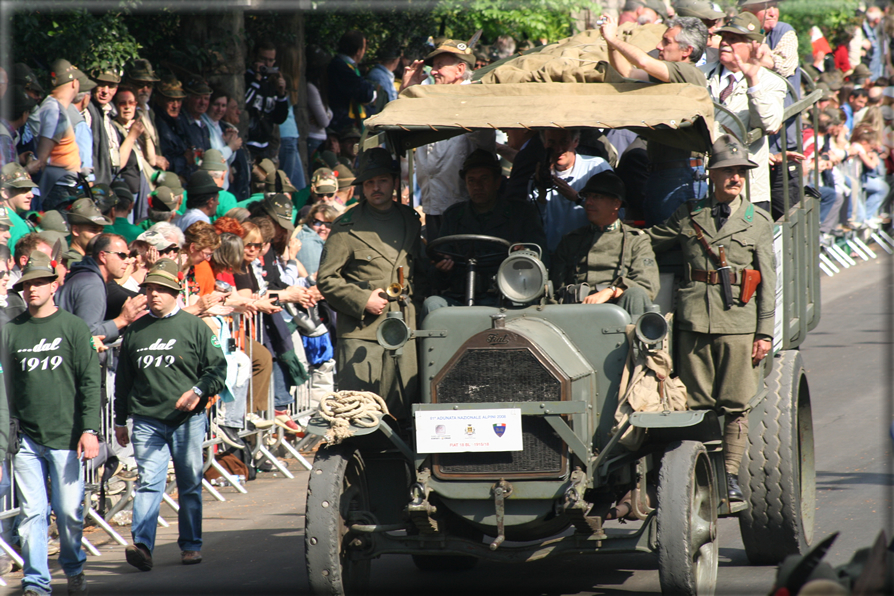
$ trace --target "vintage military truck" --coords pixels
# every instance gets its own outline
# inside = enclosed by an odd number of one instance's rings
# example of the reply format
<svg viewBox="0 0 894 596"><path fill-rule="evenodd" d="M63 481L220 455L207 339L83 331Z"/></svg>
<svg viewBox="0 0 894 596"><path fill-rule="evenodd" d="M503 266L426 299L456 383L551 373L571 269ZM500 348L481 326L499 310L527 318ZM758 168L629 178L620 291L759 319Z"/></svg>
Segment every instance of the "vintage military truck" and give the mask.
<svg viewBox="0 0 894 596"><path fill-rule="evenodd" d="M508 251L503 240L491 239L505 255L495 282L503 299L500 307L466 306L437 309L412 333L398 316L381 326L379 342L397 351L407 341L417 341L421 401L413 406L414 419L401 424L389 418L338 445L320 448L310 474L306 510L305 544L310 589L315 594L364 594L372 559L389 554L411 554L420 570L467 569L480 559L521 562L572 554L657 552L661 590L667 594L712 594L718 570L717 518L737 515L748 558L756 564L778 563L788 554L805 552L812 540L815 487L810 394L798 346L819 320L818 201L805 195L774 225L778 271L776 327L772 356L760 365L765 382L752 401L748 451L739 473L746 502L729 504L721 449L722 423L712 411L635 413L612 435L619 385L629 350L670 342L676 267L672 260L662 263L662 290L656 310L635 321L616 305L555 304L543 261L534 250ZM433 141L481 128L570 127L629 128L647 136L682 137L694 150L708 150L714 107L705 89L684 85L542 83L412 87L366 123L374 135L365 146L386 143L396 154ZM617 443L628 426L647 429L645 442L634 452ZM787 115L799 113L819 95L814 93L788 109ZM319 435L329 430L326 422L315 417L308 428ZM505 439L517 450L489 450ZM488 238L449 238L451 244ZM635 323L635 339L624 330ZM742 129L741 138L760 134ZM640 520L621 525L616 519Z"/></svg>

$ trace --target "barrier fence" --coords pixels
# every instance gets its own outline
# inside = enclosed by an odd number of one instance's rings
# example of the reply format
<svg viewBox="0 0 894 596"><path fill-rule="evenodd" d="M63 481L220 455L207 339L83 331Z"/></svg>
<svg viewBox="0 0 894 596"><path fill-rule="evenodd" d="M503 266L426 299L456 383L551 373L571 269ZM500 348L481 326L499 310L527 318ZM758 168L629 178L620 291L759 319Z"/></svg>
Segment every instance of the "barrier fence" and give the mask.
<svg viewBox="0 0 894 596"><path fill-rule="evenodd" d="M268 391L256 403L254 365L256 361L255 346L264 343L261 315L235 315L217 318L222 328L219 337L233 340L225 346L225 353L238 355L228 358L228 366L234 366L233 360L248 368L248 381L237 389L245 398L227 402L215 401L206 408L207 429L202 448L205 455L203 472L213 467L238 494L248 494L246 483L229 472L215 457L220 450L241 447L222 428L226 408L241 407L241 423L236 433L243 446L250 449L255 465L267 461L286 478L295 477L274 453L282 449L309 471L311 464L300 452L311 447L319 440L312 436L301 437L289 432L284 420L277 420L274 405L274 381L270 379ZM114 389L115 371L121 340L108 349L102 368L102 398L100 440L100 457L83 463L84 483L84 524L93 523L120 545L125 546L129 543L112 525L114 517L121 512L131 510L137 476L131 447L119 448L115 434ZM0 549L21 567L24 562L13 546L15 523L20 511L16 493L13 457L6 460L0 485ZM294 399L287 408L287 416L293 421L304 421L313 413L319 398L312 393L316 371L308 368L311 378L290 390ZM171 493L176 486L173 481L168 483L163 499L175 512L180 509ZM226 501L226 497L203 476L202 485L217 501ZM84 536L81 544L92 556L100 556L101 552ZM169 528L169 523L159 514L158 524ZM114 478L122 485L110 490L110 481ZM0 585L7 586L5 580L0 576ZM226 422L233 422L232 411ZM294 337L300 343L297 332Z"/></svg>

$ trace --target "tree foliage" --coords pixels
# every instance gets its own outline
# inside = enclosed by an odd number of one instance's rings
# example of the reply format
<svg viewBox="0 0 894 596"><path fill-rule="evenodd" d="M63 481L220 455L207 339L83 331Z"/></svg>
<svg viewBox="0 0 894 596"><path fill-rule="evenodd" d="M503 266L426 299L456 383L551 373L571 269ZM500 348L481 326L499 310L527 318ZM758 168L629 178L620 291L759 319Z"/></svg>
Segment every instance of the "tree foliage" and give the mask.
<svg viewBox="0 0 894 596"><path fill-rule="evenodd" d="M856 11L858 7L858 0L788 0L779 4L780 20L789 24L794 28L798 35L799 41L799 54L803 56L811 54L810 29L814 26L818 26L834 49L838 36L844 34L848 39L847 30L859 24L859 20L856 16Z"/></svg>

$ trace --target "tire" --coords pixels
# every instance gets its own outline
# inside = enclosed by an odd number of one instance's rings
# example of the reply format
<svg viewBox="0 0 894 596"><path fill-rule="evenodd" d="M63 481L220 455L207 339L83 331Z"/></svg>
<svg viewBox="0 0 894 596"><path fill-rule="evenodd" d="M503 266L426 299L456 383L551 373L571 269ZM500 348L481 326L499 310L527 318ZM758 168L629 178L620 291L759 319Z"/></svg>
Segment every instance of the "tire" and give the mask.
<svg viewBox="0 0 894 596"><path fill-rule="evenodd" d="M813 430L809 390L800 354L796 351L784 351L777 355L772 373L767 380L769 394L753 411L749 418L748 448L740 468L741 487L749 508L739 515L740 529L747 556L753 565L778 565L787 555L807 553L813 538L815 505L815 476Z"/></svg>
<svg viewBox="0 0 894 596"><path fill-rule="evenodd" d="M370 559L359 560L350 558L344 538L347 532L347 516L369 510L369 497L365 466L360 451L350 446L340 445L334 447L322 448L318 451L311 470L308 485L305 518L305 549L308 579L311 593L318 596L346 596L367 594L370 575Z"/></svg>
<svg viewBox="0 0 894 596"><path fill-rule="evenodd" d="M694 441L682 441L671 444L665 452L659 474L657 521L659 569L659 581L664 595L710 596L714 594L717 578L719 551L717 536L718 497L716 493L713 469L704 444Z"/></svg>

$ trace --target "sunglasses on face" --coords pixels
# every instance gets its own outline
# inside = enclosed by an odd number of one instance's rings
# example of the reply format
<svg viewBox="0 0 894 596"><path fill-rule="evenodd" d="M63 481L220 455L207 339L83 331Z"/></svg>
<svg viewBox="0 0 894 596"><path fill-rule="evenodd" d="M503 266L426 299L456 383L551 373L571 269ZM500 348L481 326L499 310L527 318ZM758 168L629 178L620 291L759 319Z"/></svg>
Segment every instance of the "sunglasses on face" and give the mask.
<svg viewBox="0 0 894 596"><path fill-rule="evenodd" d="M336 196L336 193L324 193L322 194L318 194L317 196L321 198L332 198Z"/></svg>
<svg viewBox="0 0 894 596"><path fill-rule="evenodd" d="M316 227L321 226L326 228L330 228L332 227L332 223L315 219L311 224L312 227Z"/></svg>
<svg viewBox="0 0 894 596"><path fill-rule="evenodd" d="M10 274L11 273L7 270L3 270L5 271L0 271L0 280L7 278Z"/></svg>
<svg viewBox="0 0 894 596"><path fill-rule="evenodd" d="M262 247L263 243L249 243L245 244L246 249L247 248L255 249L259 249Z"/></svg>
<svg viewBox="0 0 894 596"><path fill-rule="evenodd" d="M107 254L113 254L118 256L121 260L125 260L129 258L129 254L127 252L105 251L101 251Z"/></svg>

